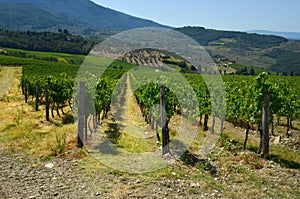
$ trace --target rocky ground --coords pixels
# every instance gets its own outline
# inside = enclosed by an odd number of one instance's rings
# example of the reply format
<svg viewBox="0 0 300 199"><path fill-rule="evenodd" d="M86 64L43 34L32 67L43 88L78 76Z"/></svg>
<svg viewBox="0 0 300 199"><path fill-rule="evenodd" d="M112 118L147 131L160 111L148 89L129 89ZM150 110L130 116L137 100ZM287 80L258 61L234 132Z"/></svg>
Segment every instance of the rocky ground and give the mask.
<svg viewBox="0 0 300 199"><path fill-rule="evenodd" d="M199 167L184 166L182 163L176 162L162 175L158 175L154 177L149 174L127 174L112 170L103 166L90 169L91 165L86 162L87 157L83 159L76 150L69 151L59 157L56 157L51 160L45 161L24 155L8 155L2 154L0 157L0 178L1 182L0 189L0 197L3 198L299 198L300 178L300 172L296 170L281 168L278 164L271 161L261 161L260 163L250 164L245 162L245 157L252 157L252 152L241 152L234 156L229 155L226 151L222 152L223 148L219 148L217 154L221 158L210 163L204 163L203 170ZM230 164L230 158L241 159L237 164ZM226 163L220 160L225 156L228 158ZM260 165L256 169L255 165ZM97 161L93 164L97 165Z"/></svg>
<svg viewBox="0 0 300 199"><path fill-rule="evenodd" d="M221 191L216 190L212 192L201 188L201 184L190 179L179 179L171 178L169 179L164 177L159 180L151 182L145 181L139 177L131 177L127 175L117 174L113 172L107 172L101 169L90 175L85 172L85 168L80 166L80 160L76 159L70 159L65 157L55 158L53 160L44 162L25 156L20 155L12 156L5 156L1 155L0 160L0 181L1 179L0 194L0 198L184 198L188 197L193 198L221 197L223 195ZM197 189L199 193L189 193L188 190L192 188Z"/></svg>

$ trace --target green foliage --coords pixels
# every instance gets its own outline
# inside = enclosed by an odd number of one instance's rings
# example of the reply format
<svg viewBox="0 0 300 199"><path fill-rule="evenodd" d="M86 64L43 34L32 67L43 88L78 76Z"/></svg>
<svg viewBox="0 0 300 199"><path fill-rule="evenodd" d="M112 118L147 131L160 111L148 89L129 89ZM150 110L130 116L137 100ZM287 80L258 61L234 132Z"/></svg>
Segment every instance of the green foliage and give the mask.
<svg viewBox="0 0 300 199"><path fill-rule="evenodd" d="M233 165L229 165L228 167L228 171L232 171L230 172L241 174L246 173L246 168L242 166Z"/></svg>
<svg viewBox="0 0 300 199"><path fill-rule="evenodd" d="M276 73L272 71L267 70L258 68L256 67L245 66L234 63L235 64L230 64L230 67L235 69L237 70L236 74L239 75L249 75L254 76L252 75L257 75L263 72L267 72L273 75L277 74Z"/></svg>
<svg viewBox="0 0 300 199"><path fill-rule="evenodd" d="M231 151L236 150L236 149L241 147L241 144L228 136L224 134L221 134L220 139L219 137L219 142L223 148L224 147L226 150Z"/></svg>
<svg viewBox="0 0 300 199"><path fill-rule="evenodd" d="M273 95L270 97L274 96L276 96L272 98L276 99L271 102L271 109L272 113L276 115L278 117L282 117L282 116L286 117L292 121L292 120L299 119L300 117L300 103L299 78L295 77L282 77L280 78L274 78L273 81L274 82L273 89Z"/></svg>
<svg viewBox="0 0 300 199"><path fill-rule="evenodd" d="M79 154L84 157L87 157L89 154L85 148L79 148L78 151Z"/></svg>
<svg viewBox="0 0 300 199"><path fill-rule="evenodd" d="M236 41L234 42L229 42L223 44L227 46L244 49L255 48L267 48L278 45L279 44L288 41L285 38L277 36L271 36L254 34L250 34L241 32L225 31L220 31L211 29L207 29L200 27L185 27L181 28L177 28L176 30L189 36L196 40L199 44L205 46L209 45L210 42L220 40L218 39L227 38L225 39L232 41Z"/></svg>
<svg viewBox="0 0 300 199"><path fill-rule="evenodd" d="M63 58L58 58L58 60L56 61L67 64L69 63Z"/></svg>
<svg viewBox="0 0 300 199"><path fill-rule="evenodd" d="M275 49L273 49L272 52L268 53L267 55L272 58L276 58L277 60L277 62L270 67L270 69L284 73L289 73L289 74L293 72L294 75L300 75L300 51L296 52L289 50L284 50L277 48Z"/></svg>
<svg viewBox="0 0 300 199"><path fill-rule="evenodd" d="M207 85L200 75L185 74L184 76L193 88L197 97L200 116L206 114L220 116L226 112L226 119L237 126L246 127L249 125L258 125L261 123L262 115L262 107L265 96L267 92L271 93L271 105L270 109L271 113L271 120L275 115L278 117L288 117L291 121L300 118L300 95L299 88L300 78L294 77L282 77L270 76L264 72L255 77L249 76L223 76L226 92L227 109L225 111L221 103L216 103L221 101L222 96L219 95L220 91L219 92L220 87L216 86L212 90L215 92L207 93ZM155 104L159 104L160 96L159 83L149 83L135 90L135 95L141 107L144 115L148 115L150 110ZM167 89L167 114L169 119L175 114L177 114L173 107L180 107L182 106L174 94ZM134 86L134 81L141 82L147 82L147 77L154 74L147 71L136 73L132 81ZM212 112L212 103L216 106L213 114ZM153 113L157 118L159 114L159 111ZM215 78L211 74L210 78ZM185 103L189 103L188 99Z"/></svg>
<svg viewBox="0 0 300 199"><path fill-rule="evenodd" d="M80 36L74 36L65 32L66 33L44 32L33 32L29 31L25 32L20 32L5 30L0 30L0 46L10 48L16 48L25 50L29 50L49 52L58 52L76 54L88 54L92 48L96 44L92 41L84 38Z"/></svg>
<svg viewBox="0 0 300 199"><path fill-rule="evenodd" d="M78 32L84 34L95 34L99 31L108 30L121 30L145 27L163 27L161 25L149 20L142 19L124 14L98 5L93 2L85 0L78 0L74 1L70 0L53 0L49 1L41 0L17 0L1 0L0 3L1 11L0 24L1 24L0 28L15 29L24 31L29 30L43 31L46 30L55 30L67 28L73 32ZM106 31L107 34L110 31Z"/></svg>
<svg viewBox="0 0 300 199"><path fill-rule="evenodd" d="M266 92L271 92L271 117L287 117L291 121L300 118L300 77L284 77L270 76L266 73L262 73L256 77L248 76L223 76L226 92L227 111L222 107L215 107L217 112L212 113L212 103L219 105L211 99L220 100L219 91L220 87L216 86L213 88L214 92L207 93L207 86L202 76L194 74L185 74L183 75L193 88L195 92L198 102L200 116L204 114L213 114L219 116L227 112L226 119L237 125L241 125L245 128L246 124L260 125L262 104ZM68 104L73 97L74 79L78 70L78 66L64 63L15 57L4 55L0 55L0 64L4 65L23 66L23 75L22 82L26 83L28 95L34 97L35 93L35 84L38 83L41 89L41 94L40 103L43 104L44 88L48 84L51 105L56 106L59 104ZM112 95L114 90L120 92L125 73L134 67L133 65L119 61L114 61L104 72L101 78L93 80L97 76L93 75L88 75L87 93L88 99L93 99L95 104L96 113L90 111L94 109L87 109L87 114L98 114L106 112L110 109L111 100L117 97ZM158 119L159 109L152 109L155 105L160 103L160 83L164 82L160 76L152 70L144 70L138 69L133 72L129 73L133 89L138 102L141 106L144 115L149 115L151 109L153 115ZM173 115L181 113L182 104L179 103L178 97L181 97L188 107L193 105L193 96L190 96L188 92L178 92L176 97L173 91L168 88L166 89L167 103L167 113L168 121ZM180 80L179 82L172 82L172 85L178 85L181 91L186 89ZM157 76L157 82L147 82L149 75L153 76ZM54 54L49 53L49 57L69 57L64 54ZM97 91L94 96L91 92L95 86ZM143 86L136 88L137 84L143 82ZM109 63L109 60L101 59L103 63ZM46 56L46 54L39 54L39 56ZM214 75L210 75L209 78L214 78ZM196 110L188 110L192 113ZM95 61L99 62L99 60L90 60ZM97 81L96 85L92 84Z"/></svg>
<svg viewBox="0 0 300 199"><path fill-rule="evenodd" d="M265 73L261 73L260 75L254 78L253 77L237 76L224 76L227 95L227 119L238 125L243 124L244 127L246 123L259 125L261 121L261 114L263 101L267 92L271 92L271 105L270 109L271 113L271 119L275 115L278 117L287 117L293 120L299 118L300 108L300 103L299 84L300 78L294 77L281 77L269 76Z"/></svg>
<svg viewBox="0 0 300 199"><path fill-rule="evenodd" d="M134 93L139 104L141 108L143 115L146 116L150 114L150 109L152 109L152 113L157 120L160 114L160 109L153 109L154 105L160 105L160 94L161 84L164 84L171 80L166 77L156 75L153 70L148 71L146 68L146 70L140 69L139 71L135 71L134 74L131 74L132 79L131 82L133 88L136 88ZM167 121L169 121L176 113L175 107L179 108L180 106L178 99L170 88L166 87L165 89L166 97L166 111ZM140 86L141 87L136 86L143 81L144 85ZM152 78L157 79L157 83L153 83ZM188 96L185 96L185 100L189 101ZM151 78L148 77L151 76Z"/></svg>
<svg viewBox="0 0 300 199"><path fill-rule="evenodd" d="M53 110L55 108L58 109L68 105L72 106L77 104L71 103L77 101L77 98L73 99L73 95L74 85L74 81L79 69L79 65L74 65L63 62L58 62L39 60L39 59L47 56L57 60L62 57L65 60L72 60L74 59L81 60L82 56L56 53L42 53L40 52L36 53L28 51L21 51L26 55L31 54L35 55L38 60L2 55L3 59L0 59L0 64L7 65L18 65L23 66L23 75L21 84L24 92L26 86L27 96L31 99L35 99L35 92L36 84L38 84L40 88L40 93L39 104L45 104L45 87L48 87L50 106ZM111 100L111 96L117 82L122 76L124 72L131 69L133 65L118 61L114 61L104 72L104 73L100 79L96 79L96 75L91 70L90 74L86 80L86 114L99 114L103 111L107 112L110 108ZM66 113L62 119L62 124L75 122L72 113ZM105 64L112 61L109 59L100 58L94 60L92 59L88 61ZM97 112L93 112L91 100L94 100L94 104ZM95 96L92 96L92 92L95 87L97 88ZM15 52L21 52L13 49L11 49ZM33 102L29 101L28 103L34 104ZM79 87L75 85L76 90ZM69 107L73 109L77 107Z"/></svg>
<svg viewBox="0 0 300 199"><path fill-rule="evenodd" d="M5 3L2 3L3 0L0 3L1 11L0 24L0 28L5 28L17 30L43 30L52 27L59 27L60 25L69 26L71 25L72 21L66 17L54 13L49 11L44 10L37 6L36 5L18 2L19 3L14 3L10 0Z"/></svg>
<svg viewBox="0 0 300 199"><path fill-rule="evenodd" d="M210 46L206 49L210 55L216 58L221 58L226 57L239 64L259 67L263 66L270 71L274 71L289 75L291 74L296 75L300 75L299 58L299 41L291 41L287 42L288 40L282 37L269 35L250 34L242 32L224 31L215 30L202 28L203 27L185 27L174 29L196 40L201 46ZM245 72L242 68L237 68L241 73ZM258 75L261 71L255 71L255 75ZM247 67L248 74L251 68Z"/></svg>
<svg viewBox="0 0 300 199"><path fill-rule="evenodd" d="M55 135L55 141L56 141L54 146L51 145L50 147L52 152L54 156L60 155L64 150L66 146L67 134L67 133L63 132L65 133L59 133L61 134L57 133Z"/></svg>

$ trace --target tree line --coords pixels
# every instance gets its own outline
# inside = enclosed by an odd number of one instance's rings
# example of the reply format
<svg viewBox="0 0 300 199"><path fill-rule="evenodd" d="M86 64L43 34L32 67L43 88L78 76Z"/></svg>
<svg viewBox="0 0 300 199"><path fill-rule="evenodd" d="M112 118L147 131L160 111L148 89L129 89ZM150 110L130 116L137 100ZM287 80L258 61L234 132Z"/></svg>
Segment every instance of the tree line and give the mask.
<svg viewBox="0 0 300 199"><path fill-rule="evenodd" d="M56 32L37 32L29 31L21 32L10 30L0 30L0 47L15 48L25 50L39 51L50 52L57 52L75 54L88 54L92 48L95 44L95 42L87 39L80 36L76 36L69 33L68 29L60 29Z"/></svg>

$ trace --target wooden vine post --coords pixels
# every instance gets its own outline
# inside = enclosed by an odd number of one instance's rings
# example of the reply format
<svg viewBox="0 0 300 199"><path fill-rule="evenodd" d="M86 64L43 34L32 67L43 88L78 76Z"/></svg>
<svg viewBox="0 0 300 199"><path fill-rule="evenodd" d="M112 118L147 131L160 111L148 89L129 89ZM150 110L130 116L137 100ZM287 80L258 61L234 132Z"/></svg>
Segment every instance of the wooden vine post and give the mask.
<svg viewBox="0 0 300 199"><path fill-rule="evenodd" d="M81 148L84 146L85 138L85 132L84 134L85 128L85 84L84 82L80 82L79 88L78 103L78 147Z"/></svg>
<svg viewBox="0 0 300 199"><path fill-rule="evenodd" d="M166 111L166 99L165 86L163 85L161 85L160 90L160 96L161 114L161 118L162 136L162 154L164 155L169 153L169 136L168 125Z"/></svg>
<svg viewBox="0 0 300 199"><path fill-rule="evenodd" d="M204 118L204 126L203 130L206 131L208 131L209 130L208 125L209 116L207 112L206 111ZM206 98L209 98L209 91L210 90L206 89Z"/></svg>
<svg viewBox="0 0 300 199"><path fill-rule="evenodd" d="M48 121L50 121L49 114L50 105L49 96L49 92L47 84L45 87L45 101L46 115L46 121L50 122Z"/></svg>
<svg viewBox="0 0 300 199"><path fill-rule="evenodd" d="M28 101L28 98L27 85L25 81L24 84L24 91L25 99L25 103L29 102Z"/></svg>
<svg viewBox="0 0 300 199"><path fill-rule="evenodd" d="M36 84L36 91L35 95L36 99L35 104L35 111L38 111L39 105L39 84Z"/></svg>
<svg viewBox="0 0 300 199"><path fill-rule="evenodd" d="M269 127L270 109L270 95L269 91L266 95L263 106L262 115L262 146L263 158L269 159Z"/></svg>

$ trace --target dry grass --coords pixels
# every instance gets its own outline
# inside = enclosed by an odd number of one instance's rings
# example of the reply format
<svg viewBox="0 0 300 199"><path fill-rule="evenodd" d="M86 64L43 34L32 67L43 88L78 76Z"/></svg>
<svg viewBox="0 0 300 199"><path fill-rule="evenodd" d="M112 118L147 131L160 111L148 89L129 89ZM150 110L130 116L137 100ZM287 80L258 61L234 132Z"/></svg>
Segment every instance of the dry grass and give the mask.
<svg viewBox="0 0 300 199"><path fill-rule="evenodd" d="M295 151L289 147L281 145L275 145L272 143L270 143L270 159L280 164L284 167L296 169L300 170L300 152ZM241 145L244 141L244 130L237 128L232 128L230 124L224 132L224 135L228 136L236 141ZM248 140L247 144L247 148L251 151L256 152L259 145L259 139L258 135L250 134ZM295 123L298 125L298 122Z"/></svg>
<svg viewBox="0 0 300 199"><path fill-rule="evenodd" d="M58 143L57 137L63 139L61 135L66 134L66 142L71 144L66 144L65 148L70 148L73 142L71 141L76 138L75 125L66 125L62 126L59 118L52 120L52 122L45 122L45 113L42 106L41 111L37 112L33 111L31 106L30 106L24 102L19 85L20 85L21 69L19 68L11 68L14 72L14 78L12 86L7 92L6 96L0 100L0 147L8 154L17 152L22 153L31 154L39 157L52 155L53 153L52 149L56 148ZM60 152L63 152L62 148Z"/></svg>

